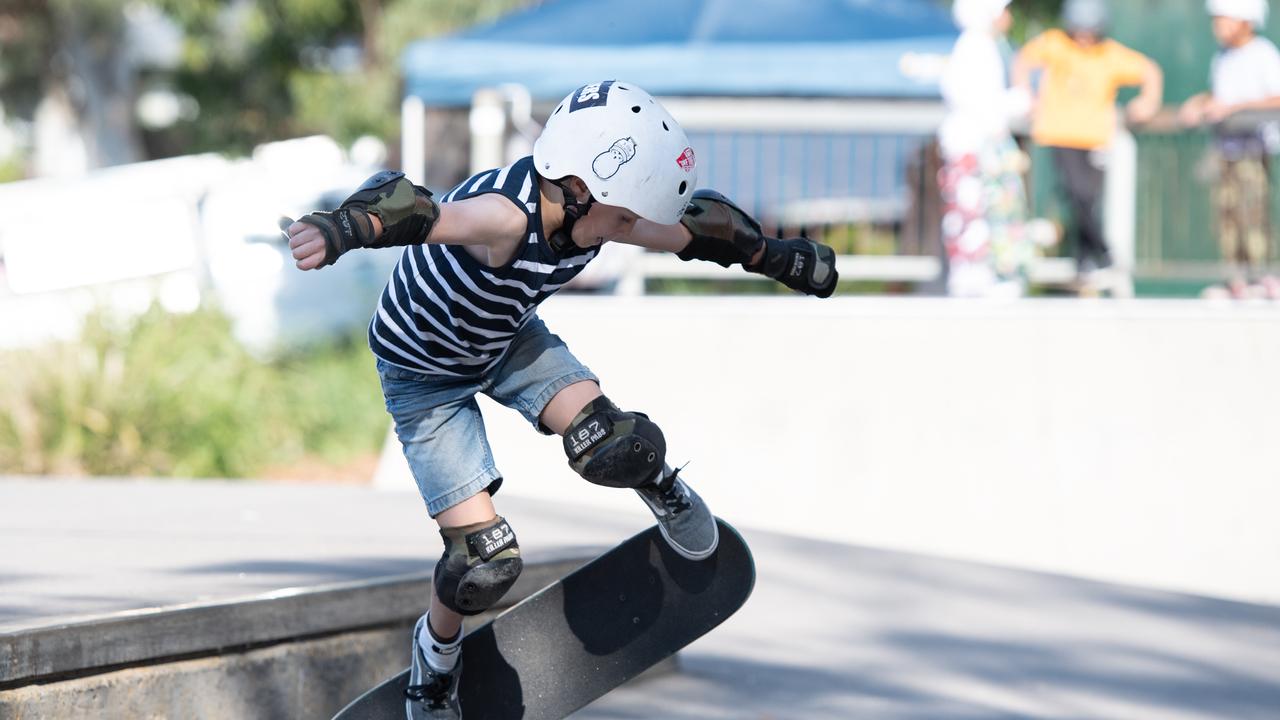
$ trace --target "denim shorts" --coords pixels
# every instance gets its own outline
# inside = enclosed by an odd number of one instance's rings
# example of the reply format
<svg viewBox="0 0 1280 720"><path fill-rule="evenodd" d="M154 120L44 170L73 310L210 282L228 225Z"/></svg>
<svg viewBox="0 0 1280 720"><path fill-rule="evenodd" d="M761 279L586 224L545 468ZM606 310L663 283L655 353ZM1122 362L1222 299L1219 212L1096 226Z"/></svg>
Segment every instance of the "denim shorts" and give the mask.
<svg viewBox="0 0 1280 720"><path fill-rule="evenodd" d="M378 359L376 364L386 403L414 479L432 517L485 490L495 492L503 480L494 463L475 395L482 392L501 404L517 410L542 433L547 431L539 425L539 416L556 393L573 383L600 380L570 353L563 340L548 331L542 320L535 315L519 330L498 364L474 379L433 375L410 370Z"/></svg>

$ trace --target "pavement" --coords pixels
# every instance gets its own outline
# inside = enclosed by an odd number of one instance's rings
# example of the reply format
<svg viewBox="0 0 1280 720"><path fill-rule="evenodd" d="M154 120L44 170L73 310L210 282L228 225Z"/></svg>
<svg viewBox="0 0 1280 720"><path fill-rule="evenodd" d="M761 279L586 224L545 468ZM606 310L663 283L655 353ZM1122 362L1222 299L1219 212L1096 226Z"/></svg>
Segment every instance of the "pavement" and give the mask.
<svg viewBox="0 0 1280 720"><path fill-rule="evenodd" d="M662 718L824 719L1095 718L1243 719L1280 717L1280 607L1242 603L817 540L739 527L755 552L758 574L755 594L738 614L681 653L681 670L618 690L573 716L578 720ZM416 494L349 486L200 481L50 480L0 478L0 632L57 623L76 617L171 604L227 599L287 588L429 570L441 550L438 537ZM633 513L613 512L498 494L497 503L529 554L612 544L651 522L638 500Z"/></svg>

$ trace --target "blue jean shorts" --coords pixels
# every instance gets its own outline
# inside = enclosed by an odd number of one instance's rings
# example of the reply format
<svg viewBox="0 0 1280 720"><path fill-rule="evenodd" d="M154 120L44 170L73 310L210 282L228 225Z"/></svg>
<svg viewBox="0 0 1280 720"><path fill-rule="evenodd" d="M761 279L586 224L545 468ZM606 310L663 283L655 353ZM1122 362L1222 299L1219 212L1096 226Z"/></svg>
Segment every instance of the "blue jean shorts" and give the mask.
<svg viewBox="0 0 1280 720"><path fill-rule="evenodd" d="M470 378L430 375L376 360L386 404L414 478L432 518L484 490L494 493L503 480L494 463L475 394L484 393L496 401L521 413L534 427L546 433L539 423L540 415L557 392L576 382L600 380L574 356L559 337L549 332L542 320L535 315L519 330L500 361L481 376Z"/></svg>

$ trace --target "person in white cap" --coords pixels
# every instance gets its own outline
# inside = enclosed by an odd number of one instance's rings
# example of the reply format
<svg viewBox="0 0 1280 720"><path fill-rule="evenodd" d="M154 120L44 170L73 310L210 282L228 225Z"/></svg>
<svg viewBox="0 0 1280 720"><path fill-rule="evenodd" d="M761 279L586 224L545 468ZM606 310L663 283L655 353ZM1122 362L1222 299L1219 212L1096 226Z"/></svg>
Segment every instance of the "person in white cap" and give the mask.
<svg viewBox="0 0 1280 720"><path fill-rule="evenodd" d="M369 337L390 415L427 509L439 526L446 550L436 567L429 611L420 618L413 632L411 678L404 705L407 719L459 718L458 686L463 618L491 608L511 587L523 567L513 527L496 513L492 498L503 480L493 461L475 395L481 392L518 411L542 433L560 435L570 467L592 484L634 490L657 519L661 533L673 550L693 562L713 557L719 536L709 507L666 460L666 441L657 423L641 412L623 411L601 392L599 381L537 317L537 307L582 270L609 240L677 253L682 259L737 264L808 295L830 297L838 281L833 250L810 240L766 238L757 222L720 194L698 188L697 156L681 126L654 97L629 82L601 81L579 87L554 108L530 158L474 175L437 200L397 172L379 172L334 211L309 213L286 228L297 267L306 271L326 267L353 249L406 246L370 324ZM635 353L669 352L656 339L662 330L638 324Z"/></svg>
<svg viewBox="0 0 1280 720"><path fill-rule="evenodd" d="M962 32L949 57L940 85L948 113L938 133L944 166L938 177L944 205L942 235L948 262L947 285L949 295L961 297L1018 296L1025 292L1026 274L1036 250L1026 218L1026 195L1022 176L1027 160L1011 135L1010 123L1027 116L1032 102L1026 89L1009 87L1007 56L1012 54L1005 37L1012 23L1009 0L955 0L953 16Z"/></svg>
<svg viewBox="0 0 1280 720"><path fill-rule="evenodd" d="M1230 120L1241 112L1280 110L1280 52L1270 40L1257 34L1266 24L1268 13L1267 0L1208 0L1206 9L1212 20L1213 32L1221 47L1211 63L1210 91L1193 96L1181 107L1180 118L1187 126L1215 125L1215 144L1220 157L1218 182L1214 191L1218 239L1223 258L1233 268L1227 284L1227 293L1236 298L1260 294L1280 300L1280 281L1260 269L1275 259L1270 216L1270 154L1277 151L1275 123Z"/></svg>

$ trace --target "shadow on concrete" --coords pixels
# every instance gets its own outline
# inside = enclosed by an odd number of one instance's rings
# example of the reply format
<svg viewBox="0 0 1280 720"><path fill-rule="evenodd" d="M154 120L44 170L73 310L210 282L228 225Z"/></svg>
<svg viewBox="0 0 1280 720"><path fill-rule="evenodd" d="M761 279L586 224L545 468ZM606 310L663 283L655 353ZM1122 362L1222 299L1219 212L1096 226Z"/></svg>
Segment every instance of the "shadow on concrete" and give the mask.
<svg viewBox="0 0 1280 720"><path fill-rule="evenodd" d="M762 532L750 532L760 577L756 595L741 614L684 652L681 676L655 679L640 689L615 692L574 717L583 720L617 720L661 717L773 719L864 718L920 720L1017 717L1062 718L1175 717L1184 720L1280 718L1280 608L912 554L841 545Z"/></svg>
<svg viewBox="0 0 1280 720"><path fill-rule="evenodd" d="M1077 592L1086 592L1090 599L1126 608L1137 613L1152 614L1220 626L1226 631L1232 628L1273 633L1280 641L1280 607L1185 594L1162 592L1082 580L1067 580L1076 586Z"/></svg>
<svg viewBox="0 0 1280 720"><path fill-rule="evenodd" d="M575 720L649 720L654 717L676 720L709 720L717 717L750 720L863 717L923 720L1001 720L1026 716L1013 714L980 703L960 701L921 691L874 672L860 675L844 670L747 660L740 657L700 653L682 662L682 673L676 678L659 678L635 685L623 698L620 692L571 716ZM857 697L856 705L848 701Z"/></svg>
<svg viewBox="0 0 1280 720"><path fill-rule="evenodd" d="M1022 643L986 638L930 633L895 632L876 639L927 660L928 664L986 684L1009 688L1047 687L1059 692L1102 697L1113 703L1140 704L1150 716L1175 715L1193 708L1219 718L1274 718L1280 710L1280 685L1182 655L1146 651L1119 644L1104 646L1055 645Z"/></svg>

